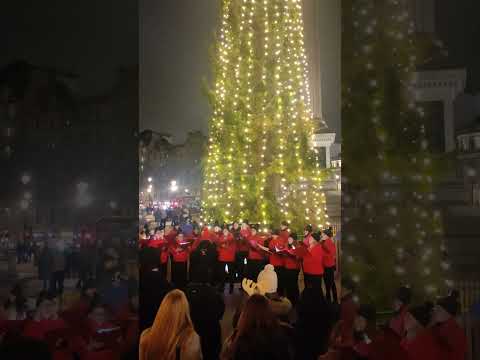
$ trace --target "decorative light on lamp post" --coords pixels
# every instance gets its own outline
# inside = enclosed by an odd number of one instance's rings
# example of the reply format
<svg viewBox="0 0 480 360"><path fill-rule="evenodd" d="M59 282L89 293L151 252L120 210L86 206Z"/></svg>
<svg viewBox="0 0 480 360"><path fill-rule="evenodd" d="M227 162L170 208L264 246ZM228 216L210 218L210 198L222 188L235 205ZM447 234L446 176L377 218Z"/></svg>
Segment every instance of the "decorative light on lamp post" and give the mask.
<svg viewBox="0 0 480 360"><path fill-rule="evenodd" d="M117 208L117 203L114 201L110 201L109 205L112 210L113 208L113 210Z"/></svg>
<svg viewBox="0 0 480 360"><path fill-rule="evenodd" d="M150 184L153 180L152 177L148 177L148 179L147 179Z"/></svg>
<svg viewBox="0 0 480 360"><path fill-rule="evenodd" d="M22 210L27 210L29 207L29 201L26 199L22 199L20 202L20 206Z"/></svg>
<svg viewBox="0 0 480 360"><path fill-rule="evenodd" d="M81 207L85 207L89 205L93 200L91 196L87 193L88 187L89 189L89 184L85 182L81 181L76 185L77 189L77 194L76 201L78 206Z"/></svg>
<svg viewBox="0 0 480 360"><path fill-rule="evenodd" d="M178 190L178 186L176 180L172 180L171 182L170 189L171 192L176 192Z"/></svg>
<svg viewBox="0 0 480 360"><path fill-rule="evenodd" d="M21 180L22 184L27 185L31 180L31 176L27 174L23 174L21 177Z"/></svg>

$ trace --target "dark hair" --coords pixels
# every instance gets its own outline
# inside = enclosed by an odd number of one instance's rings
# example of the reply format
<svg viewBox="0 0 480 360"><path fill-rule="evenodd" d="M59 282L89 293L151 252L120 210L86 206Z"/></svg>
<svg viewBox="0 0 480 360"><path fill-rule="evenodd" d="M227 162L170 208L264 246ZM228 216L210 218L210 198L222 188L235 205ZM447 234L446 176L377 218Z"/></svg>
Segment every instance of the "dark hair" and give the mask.
<svg viewBox="0 0 480 360"><path fill-rule="evenodd" d="M299 239L298 238L297 234L294 232L290 234L290 237L295 240Z"/></svg>
<svg viewBox="0 0 480 360"><path fill-rule="evenodd" d="M277 235L277 237L280 233L279 229L275 229L272 231L272 235Z"/></svg>
<svg viewBox="0 0 480 360"><path fill-rule="evenodd" d="M288 227L289 225L287 221L285 220L281 222L281 225L286 226Z"/></svg>
<svg viewBox="0 0 480 360"><path fill-rule="evenodd" d="M410 309L409 312L422 326L426 327L430 322L432 317L433 311L433 303L429 302L427 302L421 305L417 306L416 306Z"/></svg>
<svg viewBox="0 0 480 360"><path fill-rule="evenodd" d="M396 295L396 299L400 300L403 304L407 305L410 304L412 297L412 291L409 287L405 286L402 286L397 290Z"/></svg>
<svg viewBox="0 0 480 360"><path fill-rule="evenodd" d="M232 342L232 353L234 353L243 346L239 343L245 339L250 339L254 341L258 339L278 332L280 327L278 320L272 311L269 300L264 295L255 294L249 297L242 310L238 323L237 329Z"/></svg>
<svg viewBox="0 0 480 360"><path fill-rule="evenodd" d="M312 225L308 224L309 225L306 225L304 229L306 229L304 230L310 233L313 231Z"/></svg>

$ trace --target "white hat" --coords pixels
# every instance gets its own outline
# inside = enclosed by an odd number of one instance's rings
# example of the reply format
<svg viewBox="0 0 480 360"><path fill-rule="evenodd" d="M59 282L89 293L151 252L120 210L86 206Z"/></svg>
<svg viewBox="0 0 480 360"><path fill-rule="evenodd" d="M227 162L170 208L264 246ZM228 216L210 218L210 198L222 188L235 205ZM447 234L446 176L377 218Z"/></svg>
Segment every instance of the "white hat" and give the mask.
<svg viewBox="0 0 480 360"><path fill-rule="evenodd" d="M257 283L265 292L266 293L273 293L277 292L278 281L276 271L275 273L274 266L270 264L267 264L264 268L259 274L257 279Z"/></svg>

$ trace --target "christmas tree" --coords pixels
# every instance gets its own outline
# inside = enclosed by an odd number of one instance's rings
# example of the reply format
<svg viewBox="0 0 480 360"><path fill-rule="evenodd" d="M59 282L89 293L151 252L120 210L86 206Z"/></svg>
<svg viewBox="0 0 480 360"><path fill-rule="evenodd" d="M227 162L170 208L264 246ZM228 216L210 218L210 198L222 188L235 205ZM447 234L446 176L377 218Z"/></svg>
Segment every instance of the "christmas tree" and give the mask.
<svg viewBox="0 0 480 360"><path fill-rule="evenodd" d="M263 224L278 224L283 220L289 221L293 229L300 230L307 222L319 227L329 225L321 183L323 174L311 142L314 129L311 110L303 30L302 7L300 0L222 0L220 23L213 69L215 82L211 95L212 116L209 127L208 154L204 164L203 217L205 222L221 221L228 222L243 220Z"/></svg>
<svg viewBox="0 0 480 360"><path fill-rule="evenodd" d="M342 207L344 244L343 248L342 269L356 281L363 301L372 301L385 305L389 304L396 288L401 285L410 285L419 299L432 298L451 284L443 239L440 213L434 209L435 196L432 191L437 172L435 162L428 149L424 121L426 113L415 101L410 86L417 65L425 61L431 54L432 45L423 39L417 43L414 25L408 11L408 0L375 1L371 0L347 0L342 3L342 105L343 165L342 174L343 188Z"/></svg>

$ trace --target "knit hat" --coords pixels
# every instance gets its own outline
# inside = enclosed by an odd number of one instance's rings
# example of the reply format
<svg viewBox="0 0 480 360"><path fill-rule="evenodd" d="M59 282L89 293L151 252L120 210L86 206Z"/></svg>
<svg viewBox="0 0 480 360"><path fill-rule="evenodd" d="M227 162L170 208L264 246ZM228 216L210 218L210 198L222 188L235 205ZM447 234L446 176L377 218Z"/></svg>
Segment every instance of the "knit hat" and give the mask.
<svg viewBox="0 0 480 360"><path fill-rule="evenodd" d="M458 300L458 292L457 294L453 294L437 300L437 305L441 307L452 316L457 316L460 310L460 304Z"/></svg>
<svg viewBox="0 0 480 360"><path fill-rule="evenodd" d="M257 279L257 283L265 292L266 293L275 293L277 290L278 281L276 272L275 271L273 265L269 264L267 264L264 268L259 274Z"/></svg>
<svg viewBox="0 0 480 360"><path fill-rule="evenodd" d="M401 286L397 291L395 297L397 299L403 303L403 304L408 305L411 301L412 296L412 292L410 288L406 286Z"/></svg>
<svg viewBox="0 0 480 360"><path fill-rule="evenodd" d="M425 304L414 307L409 310L409 312L421 325L425 327L426 326L430 323L433 311L433 304L429 302L425 303Z"/></svg>

